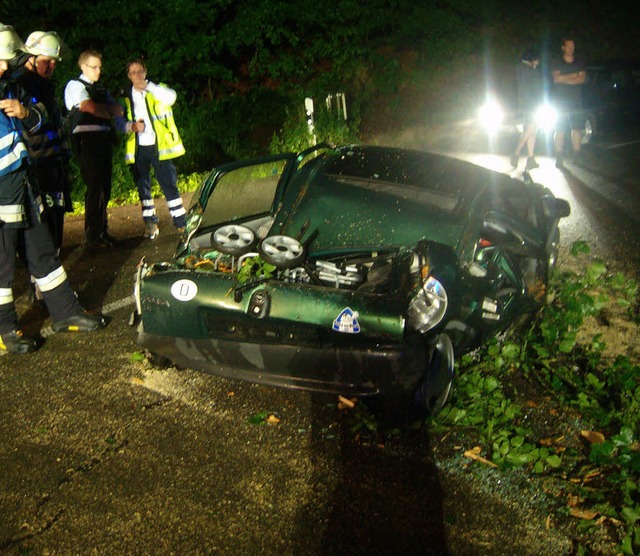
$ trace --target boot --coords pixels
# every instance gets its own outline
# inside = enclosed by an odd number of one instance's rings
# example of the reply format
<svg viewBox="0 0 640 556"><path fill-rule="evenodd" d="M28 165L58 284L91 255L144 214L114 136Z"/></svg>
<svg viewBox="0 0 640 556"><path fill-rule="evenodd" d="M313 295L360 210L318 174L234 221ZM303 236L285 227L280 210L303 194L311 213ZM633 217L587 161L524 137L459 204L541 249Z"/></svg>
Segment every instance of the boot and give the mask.
<svg viewBox="0 0 640 556"><path fill-rule="evenodd" d="M55 332L91 332L105 327L106 323L104 317L84 312L53 323L52 327Z"/></svg>
<svg viewBox="0 0 640 556"><path fill-rule="evenodd" d="M7 351L16 354L26 354L34 351L38 348L35 340L24 336L21 330L14 330L10 332L0 335L0 350Z"/></svg>

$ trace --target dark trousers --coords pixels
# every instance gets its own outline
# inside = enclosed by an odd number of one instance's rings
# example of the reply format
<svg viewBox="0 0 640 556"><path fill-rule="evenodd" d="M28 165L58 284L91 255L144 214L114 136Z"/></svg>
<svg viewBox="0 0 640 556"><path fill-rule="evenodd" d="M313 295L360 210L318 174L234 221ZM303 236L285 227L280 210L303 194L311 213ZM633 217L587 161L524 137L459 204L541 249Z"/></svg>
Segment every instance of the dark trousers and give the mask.
<svg viewBox="0 0 640 556"><path fill-rule="evenodd" d="M67 172L67 165L61 156L51 156L38 159L30 165L28 171L31 183L35 183L45 209L45 211L41 216L49 228L55 247L59 250L62 246L64 231L64 220L65 212L72 211L69 182Z"/></svg>
<svg viewBox="0 0 640 556"><path fill-rule="evenodd" d="M85 240L90 243L96 241L104 234L108 232L107 207L111 194L113 144L112 133L99 131L101 132L87 132L77 133L73 135L74 152L79 163L81 176L86 186L85 201Z"/></svg>
<svg viewBox="0 0 640 556"><path fill-rule="evenodd" d="M0 288L12 288L15 277L18 246L22 243L20 251L26 262L29 273L37 279L59 274L62 270L61 263L47 226L39 220L33 207L30 206L30 228L10 228L6 226L0 227ZM61 320L82 312L82 308L68 280L64 279L56 287L42 292L43 297L50 315L54 322ZM4 334L17 328L17 316L14 303L0 304L0 334Z"/></svg>
<svg viewBox="0 0 640 556"><path fill-rule="evenodd" d="M135 162L131 167L132 175L137 187L143 209L143 219L147 222L158 223L158 218L154 210L150 210L153 205L153 199L151 189L151 168L153 167L155 177L161 188L169 205L175 227L185 227L185 217L180 194L177 188L177 172L175 166L171 160L159 161L157 147L153 146L137 146ZM150 212L147 217L144 212Z"/></svg>

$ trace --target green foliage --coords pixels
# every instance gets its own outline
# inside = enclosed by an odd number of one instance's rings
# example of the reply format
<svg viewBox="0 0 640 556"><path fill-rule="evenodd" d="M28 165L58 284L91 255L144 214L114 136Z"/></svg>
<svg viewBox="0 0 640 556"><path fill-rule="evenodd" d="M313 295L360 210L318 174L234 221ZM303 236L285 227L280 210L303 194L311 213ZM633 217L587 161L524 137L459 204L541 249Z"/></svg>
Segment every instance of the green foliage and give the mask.
<svg viewBox="0 0 640 556"><path fill-rule="evenodd" d="M304 104L304 99L298 99L295 105L287 110L287 116L281 130L273 135L269 149L273 153L298 152L307 148L316 143L326 142L336 144L349 144L357 141L357 136L352 126L357 126L357 122L352 119L352 123L347 122L334 104L329 108L325 101L315 102L314 123L314 131L313 136L310 132L307 122Z"/></svg>
<svg viewBox="0 0 640 556"><path fill-rule="evenodd" d="M271 277L276 270L275 266L265 261L259 256L249 257L245 259L242 267L237 275L237 284L240 285L244 284L252 280L261 279L267 279Z"/></svg>
<svg viewBox="0 0 640 556"><path fill-rule="evenodd" d="M625 309L627 318L632 319L636 313L630 309L638 306L638 283L626 276L610 272L600 260L581 262L581 272L558 272L552 282L551 302L539 312L532 326L513 330L500 341L490 343L473 356L467 356L459 362L459 375L452 402L433 420L436 426L454 427L473 432L488 452L491 460L502 467L513 466L522 467L536 473L566 473L596 466L600 484L581 490L581 496L598 512L624 524L625 533L619 548L625 554L637 554L640 550L640 441L640 366L626 356L606 357L607 347L600 333L586 337L581 333L588 318L605 320L607 311L614 307ZM521 407L511 401L503 391L502 378L515 373L534 378L552 394L554 400L578 411L586 429L607 431L604 442L590 444L585 453L559 450L545 439L536 438L524 419ZM577 257L589 255L589 248L584 242L572 245L572 254Z"/></svg>

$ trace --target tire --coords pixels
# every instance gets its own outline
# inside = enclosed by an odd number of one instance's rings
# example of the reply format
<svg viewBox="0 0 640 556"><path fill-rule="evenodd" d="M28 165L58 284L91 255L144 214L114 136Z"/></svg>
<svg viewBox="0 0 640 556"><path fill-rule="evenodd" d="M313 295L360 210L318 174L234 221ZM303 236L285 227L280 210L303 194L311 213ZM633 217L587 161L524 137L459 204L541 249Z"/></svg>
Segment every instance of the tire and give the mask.
<svg viewBox="0 0 640 556"><path fill-rule="evenodd" d="M427 347L429 350L427 368L414 398L415 403L428 414L433 415L437 414L444 406L449 396L454 376L454 351L452 343L447 334L440 334L429 343Z"/></svg>

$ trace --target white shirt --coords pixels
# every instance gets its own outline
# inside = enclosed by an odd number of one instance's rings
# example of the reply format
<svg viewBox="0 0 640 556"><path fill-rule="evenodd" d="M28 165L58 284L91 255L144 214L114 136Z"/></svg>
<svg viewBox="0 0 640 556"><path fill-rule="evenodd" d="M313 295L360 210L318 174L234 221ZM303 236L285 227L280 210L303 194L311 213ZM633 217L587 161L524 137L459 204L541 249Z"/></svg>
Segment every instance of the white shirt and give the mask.
<svg viewBox="0 0 640 556"><path fill-rule="evenodd" d="M65 103L67 110L71 110L72 108L77 107L85 100L89 100L90 97L85 86L77 80L81 80L88 84L93 84L83 73L76 79L70 80L65 87L64 96Z"/></svg>
<svg viewBox="0 0 640 556"><path fill-rule="evenodd" d="M162 85L158 85L149 81L145 90L140 91L132 87L133 115L135 121L143 120L145 125L145 131L137 135L138 144L141 146L153 146L156 142L156 137L150 117L148 113L147 106L145 99L147 93L151 94L159 101L171 107L176 102L177 94L174 90Z"/></svg>
<svg viewBox="0 0 640 556"><path fill-rule="evenodd" d="M90 100L90 96L84 84L94 84L83 72L77 79L71 80L67 83L64 92L64 99L66 107L69 111L75 107L79 108L80 104L86 100ZM77 125L71 132L76 133L88 131L107 131L111 129L107 121L103 124Z"/></svg>

